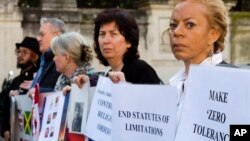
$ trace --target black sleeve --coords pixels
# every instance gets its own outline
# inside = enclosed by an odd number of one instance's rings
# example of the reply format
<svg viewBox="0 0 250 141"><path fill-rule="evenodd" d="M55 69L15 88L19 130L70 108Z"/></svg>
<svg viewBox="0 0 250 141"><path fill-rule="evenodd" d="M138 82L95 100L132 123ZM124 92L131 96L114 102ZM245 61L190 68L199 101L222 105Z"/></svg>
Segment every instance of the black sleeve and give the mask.
<svg viewBox="0 0 250 141"><path fill-rule="evenodd" d="M8 91L4 91L4 89L1 93L0 98L0 116L1 126L0 124L1 131L1 135L3 136L5 131L10 131L10 105L9 90Z"/></svg>
<svg viewBox="0 0 250 141"><path fill-rule="evenodd" d="M5 131L10 131L10 99L9 97L5 97L4 102L4 108L2 118L2 124L1 135L3 136Z"/></svg>

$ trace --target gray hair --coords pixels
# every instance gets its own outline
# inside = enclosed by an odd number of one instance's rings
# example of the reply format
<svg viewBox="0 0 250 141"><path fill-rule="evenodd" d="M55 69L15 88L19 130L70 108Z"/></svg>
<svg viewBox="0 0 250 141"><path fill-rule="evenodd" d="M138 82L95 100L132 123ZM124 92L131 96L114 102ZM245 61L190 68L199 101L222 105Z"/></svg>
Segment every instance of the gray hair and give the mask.
<svg viewBox="0 0 250 141"><path fill-rule="evenodd" d="M51 48L54 53L56 52L58 53L65 54L69 54L69 55L78 66L87 65L85 64L90 64L90 63L92 60L93 59L92 52L90 45L88 42L87 38L83 36L79 33L75 32L69 32L60 35L54 38L51 42Z"/></svg>
<svg viewBox="0 0 250 141"><path fill-rule="evenodd" d="M61 20L57 18L50 18L42 17L40 21L40 23L41 25L46 23L50 23L54 30L58 31L56 32L65 33L66 31L66 26L64 22L64 21Z"/></svg>

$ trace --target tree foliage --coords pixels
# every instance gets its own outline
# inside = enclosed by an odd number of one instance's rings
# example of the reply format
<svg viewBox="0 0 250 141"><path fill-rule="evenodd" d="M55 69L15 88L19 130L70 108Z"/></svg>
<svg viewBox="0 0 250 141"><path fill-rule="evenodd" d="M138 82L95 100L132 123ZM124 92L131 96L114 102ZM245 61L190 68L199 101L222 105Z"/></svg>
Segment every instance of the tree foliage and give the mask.
<svg viewBox="0 0 250 141"><path fill-rule="evenodd" d="M18 2L18 6L25 7L39 7L40 5L40 1L43 1L41 0L19 0Z"/></svg>
<svg viewBox="0 0 250 141"><path fill-rule="evenodd" d="M237 0L237 2L235 6L230 10L232 11L250 11L250 0Z"/></svg>
<svg viewBox="0 0 250 141"><path fill-rule="evenodd" d="M77 0L77 6L80 8L110 8L114 7L127 8L133 8L133 0Z"/></svg>

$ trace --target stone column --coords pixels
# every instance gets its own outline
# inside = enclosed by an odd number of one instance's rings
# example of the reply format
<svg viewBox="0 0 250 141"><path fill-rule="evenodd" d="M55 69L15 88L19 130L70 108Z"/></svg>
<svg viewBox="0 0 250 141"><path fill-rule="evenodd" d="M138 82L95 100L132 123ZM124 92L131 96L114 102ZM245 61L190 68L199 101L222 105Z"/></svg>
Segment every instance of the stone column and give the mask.
<svg viewBox="0 0 250 141"><path fill-rule="evenodd" d="M230 12L231 20L230 28L231 34L230 38L231 50L231 61L233 64L245 67L249 68L250 64L250 55L249 57L250 49L250 45L249 47L250 41L250 12L232 12L231 14Z"/></svg>
<svg viewBox="0 0 250 141"><path fill-rule="evenodd" d="M23 37L23 33L21 25L22 17L22 16L18 11L17 7L16 6L16 2L13 0L12 1L8 0L0 0L0 45L1 43L0 50L0 65L1 63L0 72L0 86L1 86L4 79L7 75L10 70L14 70L14 75L16 75L19 73L16 68L16 57L14 53L15 49L15 43L21 41Z"/></svg>
<svg viewBox="0 0 250 141"><path fill-rule="evenodd" d="M152 65L157 72L161 79L166 83L168 83L168 79L176 72L177 72L182 65L181 63L176 60L171 51L168 34L167 29L169 26L169 19L171 15L172 9L172 1L170 0L149 0L146 2L138 3L137 1L136 5L139 5L139 9L144 10L146 10L148 15L148 29L146 39L146 45L144 51L140 51L140 53L143 52L142 56L147 59L145 60Z"/></svg>
<svg viewBox="0 0 250 141"><path fill-rule="evenodd" d="M229 11L228 13L227 20L228 27L227 28L227 34L225 40L225 47L223 53L223 58L226 62L231 63L233 63L232 56L232 44L231 40L232 32L231 33L232 29L231 31L232 27L231 24L232 22ZM234 6L235 6L236 2L234 1L228 1L230 2L226 2L225 4L228 11Z"/></svg>

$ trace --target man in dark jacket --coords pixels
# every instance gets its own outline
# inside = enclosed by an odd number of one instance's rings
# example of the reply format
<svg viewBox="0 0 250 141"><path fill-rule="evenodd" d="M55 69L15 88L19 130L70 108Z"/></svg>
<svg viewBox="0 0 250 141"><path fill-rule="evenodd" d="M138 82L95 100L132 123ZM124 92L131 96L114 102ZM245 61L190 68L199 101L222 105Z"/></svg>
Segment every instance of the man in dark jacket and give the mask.
<svg viewBox="0 0 250 141"><path fill-rule="evenodd" d="M10 102L9 95L26 94L28 90L22 89L20 89L20 84L28 80L33 80L34 73L38 70L40 59L39 60L41 53L39 50L39 44L36 38L29 37L25 37L21 43L16 43L16 50L15 52L17 56L17 68L21 68L20 74L13 79L11 83L7 84L9 85L5 87L1 93L2 107L1 106L2 117L2 121L0 126L2 127L1 131L2 137L3 135L5 139L9 139L10 123L9 125L10 115Z"/></svg>
<svg viewBox="0 0 250 141"><path fill-rule="evenodd" d="M56 71L56 67L54 61L53 62L54 55L50 47L50 43L53 38L65 32L65 25L63 21L56 18L42 18L38 37L38 40L40 47L39 49L42 53L39 70L38 71L30 87L30 84L25 84L20 87L25 88L29 87L31 88L29 91L29 95L33 95L34 93L34 88L33 88L38 82L40 87L40 92L48 92L53 91L58 78L60 74Z"/></svg>

